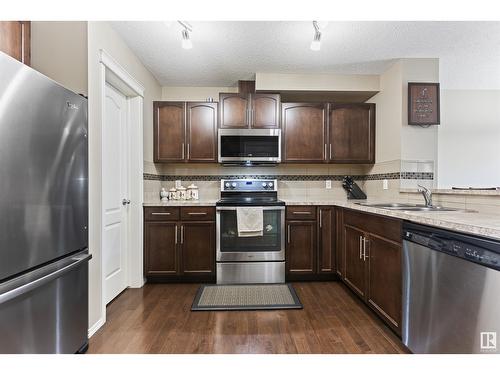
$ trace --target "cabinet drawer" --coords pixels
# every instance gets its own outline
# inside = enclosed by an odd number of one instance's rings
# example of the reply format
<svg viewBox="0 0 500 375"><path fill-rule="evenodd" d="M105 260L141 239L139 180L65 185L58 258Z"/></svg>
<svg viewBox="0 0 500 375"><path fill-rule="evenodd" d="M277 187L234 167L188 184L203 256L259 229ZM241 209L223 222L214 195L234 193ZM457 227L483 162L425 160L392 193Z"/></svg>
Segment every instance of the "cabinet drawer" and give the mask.
<svg viewBox="0 0 500 375"><path fill-rule="evenodd" d="M179 219L179 207L146 207L144 210L144 221L171 221Z"/></svg>
<svg viewBox="0 0 500 375"><path fill-rule="evenodd" d="M286 208L286 219L289 220L316 220L316 207L314 206L289 206L287 207Z"/></svg>
<svg viewBox="0 0 500 375"><path fill-rule="evenodd" d="M396 242L401 242L402 240L401 234L402 226L402 222L398 219L382 217L377 215L360 212L348 209L344 209L343 219L345 224L355 227L362 230Z"/></svg>
<svg viewBox="0 0 500 375"><path fill-rule="evenodd" d="M181 220L186 221L215 221L215 207L181 207Z"/></svg>

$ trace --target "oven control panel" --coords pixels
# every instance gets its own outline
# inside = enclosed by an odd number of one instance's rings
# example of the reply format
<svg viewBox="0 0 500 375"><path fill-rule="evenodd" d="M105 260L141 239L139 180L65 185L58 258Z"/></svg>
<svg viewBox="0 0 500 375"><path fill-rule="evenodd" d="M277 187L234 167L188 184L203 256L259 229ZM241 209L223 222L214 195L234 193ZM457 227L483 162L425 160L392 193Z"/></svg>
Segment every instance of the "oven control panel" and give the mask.
<svg viewBox="0 0 500 375"><path fill-rule="evenodd" d="M271 191L277 191L277 180L273 179L232 179L230 180L221 180L221 191L234 191L248 192Z"/></svg>

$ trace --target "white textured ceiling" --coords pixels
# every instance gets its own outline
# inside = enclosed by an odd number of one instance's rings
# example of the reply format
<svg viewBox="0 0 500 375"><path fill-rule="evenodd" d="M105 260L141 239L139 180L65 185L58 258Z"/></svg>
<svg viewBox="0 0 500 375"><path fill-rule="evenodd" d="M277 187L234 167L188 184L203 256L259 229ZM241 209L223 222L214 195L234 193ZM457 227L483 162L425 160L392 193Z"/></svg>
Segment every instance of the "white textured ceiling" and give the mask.
<svg viewBox="0 0 500 375"><path fill-rule="evenodd" d="M191 34L193 49L187 50L181 49L181 27L177 22L137 21L116 21L111 24L163 86L233 86L239 79L252 79L256 72L304 73L379 74L387 68L393 59L408 57L440 57L440 80L443 88L500 88L500 22L330 22L323 31L321 49L318 53L308 49L314 33L312 23L303 21L229 22L190 22L194 28Z"/></svg>

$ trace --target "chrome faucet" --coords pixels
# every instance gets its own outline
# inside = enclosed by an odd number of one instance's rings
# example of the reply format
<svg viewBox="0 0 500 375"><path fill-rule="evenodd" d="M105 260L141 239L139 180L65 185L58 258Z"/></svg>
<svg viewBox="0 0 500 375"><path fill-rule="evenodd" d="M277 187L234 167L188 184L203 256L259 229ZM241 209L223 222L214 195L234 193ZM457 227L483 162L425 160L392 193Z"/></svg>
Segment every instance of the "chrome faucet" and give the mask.
<svg viewBox="0 0 500 375"><path fill-rule="evenodd" d="M431 190L421 185L417 185L422 189L417 190L423 195L425 202L425 206L428 207L432 207L432 194Z"/></svg>

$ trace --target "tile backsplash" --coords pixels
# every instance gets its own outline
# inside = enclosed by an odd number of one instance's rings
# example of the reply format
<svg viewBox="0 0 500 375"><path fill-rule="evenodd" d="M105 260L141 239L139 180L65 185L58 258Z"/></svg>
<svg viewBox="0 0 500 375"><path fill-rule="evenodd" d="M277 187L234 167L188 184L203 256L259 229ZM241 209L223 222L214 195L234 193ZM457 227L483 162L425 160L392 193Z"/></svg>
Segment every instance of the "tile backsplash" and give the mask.
<svg viewBox="0 0 500 375"><path fill-rule="evenodd" d="M242 178L257 177L278 178L279 199L292 200L331 200L346 199L346 194L341 185L341 180L344 175L354 175L359 186L366 192L369 199L389 202L393 201L423 203L423 198L416 190L417 184L432 187L434 176L432 172L434 166L425 162L414 162L397 160L371 165L280 165L276 167L254 167L248 168L228 167L212 164L156 164L149 162L144 162L144 202L156 202L160 200L159 193L162 187L172 188L175 180L181 180L184 187L194 182L199 188L201 200L217 200L219 196L221 178ZM500 195L474 196L435 192L434 203L446 206L500 214ZM326 189L326 180L331 180L332 189ZM387 180L387 189L383 188L383 179ZM408 188L405 192L403 185L407 182Z"/></svg>

